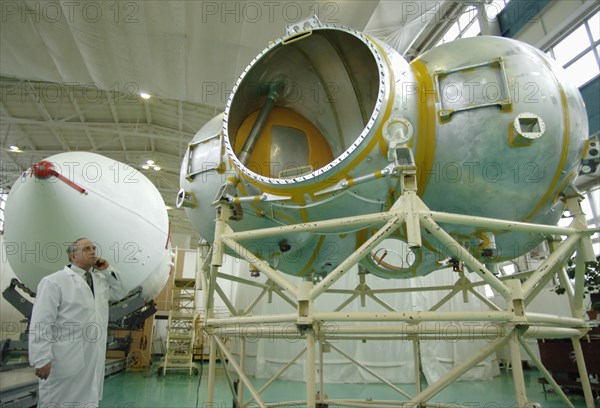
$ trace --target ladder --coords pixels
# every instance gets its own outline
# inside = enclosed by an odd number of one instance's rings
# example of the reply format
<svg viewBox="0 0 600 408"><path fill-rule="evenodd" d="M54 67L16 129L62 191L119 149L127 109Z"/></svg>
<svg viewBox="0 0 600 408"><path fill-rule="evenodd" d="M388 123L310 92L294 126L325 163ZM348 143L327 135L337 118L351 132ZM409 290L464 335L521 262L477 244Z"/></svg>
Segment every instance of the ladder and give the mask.
<svg viewBox="0 0 600 408"><path fill-rule="evenodd" d="M194 326L196 310L196 279L177 277L174 272L172 280L172 295L167 328L166 351L163 364L158 372L164 375L169 371L175 371L188 370L190 375L196 375L198 371L193 361L194 330ZM183 251L177 251L177 257L183 255Z"/></svg>

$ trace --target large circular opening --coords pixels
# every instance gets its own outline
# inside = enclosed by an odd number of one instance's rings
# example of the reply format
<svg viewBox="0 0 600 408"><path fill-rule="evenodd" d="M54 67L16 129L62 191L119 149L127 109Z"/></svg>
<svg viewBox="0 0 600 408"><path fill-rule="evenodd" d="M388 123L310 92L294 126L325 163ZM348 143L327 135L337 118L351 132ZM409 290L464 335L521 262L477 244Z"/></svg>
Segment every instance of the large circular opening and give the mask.
<svg viewBox="0 0 600 408"><path fill-rule="evenodd" d="M411 249L407 243L399 239L388 238L383 241L373 249L369 256L372 263L377 267L387 272L403 272L413 266L417 259L417 254Z"/></svg>
<svg viewBox="0 0 600 408"><path fill-rule="evenodd" d="M225 112L224 127L227 147L238 167L251 177L278 184L306 180L333 168L356 148L368 133L379 111L383 92L383 65L379 54L372 43L359 33L341 28L316 29L309 35L304 35L295 40L283 39L265 49L244 72L234 88Z"/></svg>

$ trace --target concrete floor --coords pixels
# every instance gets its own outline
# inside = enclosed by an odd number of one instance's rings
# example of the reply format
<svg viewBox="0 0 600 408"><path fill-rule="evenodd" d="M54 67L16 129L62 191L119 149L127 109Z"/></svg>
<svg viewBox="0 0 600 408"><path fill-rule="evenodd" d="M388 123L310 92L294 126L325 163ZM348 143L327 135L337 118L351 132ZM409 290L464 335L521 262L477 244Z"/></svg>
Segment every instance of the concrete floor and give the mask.
<svg viewBox="0 0 600 408"><path fill-rule="evenodd" d="M206 407L207 383L207 365L205 362L202 377L177 373L160 376L156 376L156 366L151 370L122 372L106 379L104 390L104 398L101 403L100 408L163 408ZM433 401L457 404L473 408L503 408L514 407L513 387L510 375L503 371L501 375L489 381L459 382L452 384L433 399ZM330 398L398 400L401 396L389 387L379 384L332 384L325 387L325 391ZM538 402L545 408L561 408L565 405L554 392L544 394L541 386L537 380L541 375L536 369L525 369L525 375L528 397L531 402ZM262 394L266 402L301 400L305 398L305 383L289 381L276 381ZM223 368L219 367L217 371L217 381L215 393L215 405L220 408L232 407L232 399L226 380ZM585 407L585 401L581 395L569 395L575 407ZM399 387L411 395L415 394L413 384L400 384ZM267 381L260 379L253 379L254 384L260 386Z"/></svg>

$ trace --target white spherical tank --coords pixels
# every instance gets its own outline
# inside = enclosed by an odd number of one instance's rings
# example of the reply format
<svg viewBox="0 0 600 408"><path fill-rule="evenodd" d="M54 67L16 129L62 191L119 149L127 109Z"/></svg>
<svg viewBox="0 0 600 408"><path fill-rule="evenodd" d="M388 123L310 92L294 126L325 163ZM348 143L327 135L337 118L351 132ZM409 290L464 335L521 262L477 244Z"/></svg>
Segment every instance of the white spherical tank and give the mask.
<svg viewBox="0 0 600 408"><path fill-rule="evenodd" d="M212 120L195 135L182 164L178 202L206 240L214 239L214 200L224 195L236 209L236 220L229 223L235 231L239 231L386 211L401 193L399 179L389 172L400 151L411 150L417 169L418 194L431 210L510 220L555 224L562 215L561 192L572 183L578 171L588 132L586 112L579 91L565 76L564 71L537 49L518 41L497 37L479 37L460 40L429 50L409 65L392 47L350 29L328 25L283 37L270 44L246 68L234 86L223 115ZM283 272L298 276L325 275L377 231L375 227L356 230L340 226L320 234L296 234L247 242L248 248ZM444 224L443 228L481 260L489 262L511 259L533 249L544 238L538 235ZM398 257L403 259L398 266L385 262L376 250L361 263L378 276L400 278L424 275L440 267L439 261L449 256L447 249L423 231L424 247ZM402 229L392 238L401 244L407 235Z"/></svg>
<svg viewBox="0 0 600 408"><path fill-rule="evenodd" d="M158 294L167 281L171 267L171 253L168 216L162 197L152 183L142 174L132 167L97 154L85 152L68 152L51 156L28 169L13 185L8 196L5 209L5 230L4 234L7 260L21 282L35 292L41 278L64 267L68 262L66 251L68 245L79 237L86 237L93 241L97 248L97 256L107 259L113 269L117 270L127 289L141 288L144 299L152 299Z"/></svg>

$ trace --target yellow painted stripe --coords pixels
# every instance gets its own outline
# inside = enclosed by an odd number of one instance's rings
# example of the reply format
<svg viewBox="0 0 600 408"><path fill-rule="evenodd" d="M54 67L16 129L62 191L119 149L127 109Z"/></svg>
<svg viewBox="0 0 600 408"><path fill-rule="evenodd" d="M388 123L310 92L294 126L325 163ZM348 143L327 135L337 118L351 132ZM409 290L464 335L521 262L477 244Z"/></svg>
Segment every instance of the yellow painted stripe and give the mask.
<svg viewBox="0 0 600 408"><path fill-rule="evenodd" d="M300 210L301 222L305 223L309 221L309 218L307 212L306 207L301 207ZM304 203L303 203L299 205L304 205Z"/></svg>
<svg viewBox="0 0 600 408"><path fill-rule="evenodd" d="M369 232L367 228L360 230L356 232L355 237L356 237L355 250L356 250L366 242L369 237Z"/></svg>
<svg viewBox="0 0 600 408"><path fill-rule="evenodd" d="M415 159L417 167L418 195L422 196L427 186L433 162L435 150L436 110L435 104L436 94L431 76L425 64L419 60L415 60L411 64L418 88L418 121L417 144L415 155Z"/></svg>
<svg viewBox="0 0 600 408"><path fill-rule="evenodd" d="M552 201L553 204L558 198L558 197L568 184L575 179L576 175L575 173L571 173L561 184L556 191Z"/></svg>
<svg viewBox="0 0 600 408"><path fill-rule="evenodd" d="M581 159L583 161L589 150L589 148L591 140L589 139L585 141L584 147L582 152Z"/></svg>
<svg viewBox="0 0 600 408"><path fill-rule="evenodd" d="M564 89L554 74L553 76L559 90L561 100L563 115L563 124L564 128L563 137L563 142L561 154L559 162L557 166L552 180L550 186L542 198L528 215L522 221L527 221L534 217L541 208L546 205L550 197L555 197L558 192L554 193L558 184L562 174L567 157L569 147L570 131L570 114L569 114L567 98ZM553 72L550 66L546 63L550 72Z"/></svg>
<svg viewBox="0 0 600 408"><path fill-rule="evenodd" d="M262 183L250 178L245 174L240 171L240 175L251 184L264 191L278 195L291 196L291 201L300 205L304 204L304 195L309 194L314 198L313 194L326 188L336 184L341 180L349 178L348 174L368 156L372 152L375 147L387 144L382 134L382 129L384 124L390 116L392 110L394 98L394 92L390 92L389 99L386 106L382 107L384 111L380 113L381 118L380 125L375 129L371 129L372 136L369 142L350 163L342 162L343 168L337 167L340 169L329 177L325 179L322 175L317 178L321 181L301 187L280 187L271 185L267 187ZM375 43L373 44L380 49L381 55L389 68L390 62L381 48ZM396 82L390 69L388 73L390 77L388 83L392 86Z"/></svg>
<svg viewBox="0 0 600 408"><path fill-rule="evenodd" d="M243 183L239 182L236 186L240 192L243 196L249 196L249 195L244 186ZM256 204L253 201L249 203L251 207L255 210L257 214L259 214L264 210Z"/></svg>
<svg viewBox="0 0 600 408"><path fill-rule="evenodd" d="M302 276L306 275L310 268L314 263L318 256L322 246L325 239L325 236L320 236L320 237L316 247L308 262L305 265L298 274L297 276Z"/></svg>
<svg viewBox="0 0 600 408"><path fill-rule="evenodd" d="M299 220L293 217L286 213L273 211L273 219L277 220L278 221L284 222L284 218L290 224L296 224L300 222Z"/></svg>

